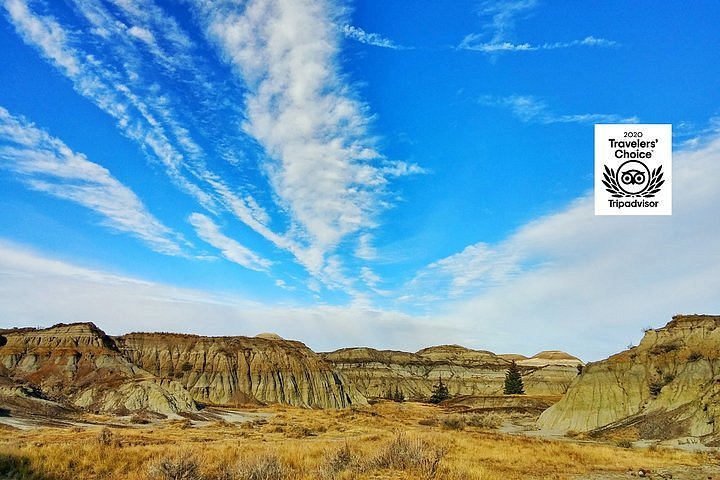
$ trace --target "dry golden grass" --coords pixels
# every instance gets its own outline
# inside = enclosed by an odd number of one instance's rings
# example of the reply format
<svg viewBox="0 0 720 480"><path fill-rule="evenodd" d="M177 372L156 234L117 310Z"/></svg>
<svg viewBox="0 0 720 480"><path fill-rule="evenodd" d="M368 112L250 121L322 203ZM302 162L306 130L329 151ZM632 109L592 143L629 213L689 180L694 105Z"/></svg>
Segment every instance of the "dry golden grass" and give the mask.
<svg viewBox="0 0 720 480"><path fill-rule="evenodd" d="M176 478L212 480L281 480L418 479L461 480L562 479L598 471L624 471L641 468L652 469L675 465L696 465L712 461L708 456L671 450L620 448L614 445L550 440L502 434L468 422L461 431L445 428L441 421L448 415L441 407L408 403L381 402L371 407L345 410L308 410L286 407L260 408L255 411L271 416L245 424L216 422L190 428L182 421L120 427L72 428L52 428L21 431L0 430L0 477L14 471L17 478L44 480L80 480L99 479L136 480ZM173 468L192 470L186 477L172 477Z"/></svg>

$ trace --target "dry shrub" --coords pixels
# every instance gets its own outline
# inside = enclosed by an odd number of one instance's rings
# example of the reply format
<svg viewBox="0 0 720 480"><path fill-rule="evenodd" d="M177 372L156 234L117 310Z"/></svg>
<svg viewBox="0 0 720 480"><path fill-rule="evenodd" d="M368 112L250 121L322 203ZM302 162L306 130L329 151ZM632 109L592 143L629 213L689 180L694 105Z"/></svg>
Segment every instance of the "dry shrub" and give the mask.
<svg viewBox="0 0 720 480"><path fill-rule="evenodd" d="M616 446L620 447L621 448L631 448L633 447L633 443L630 440L624 439L616 442Z"/></svg>
<svg viewBox="0 0 720 480"><path fill-rule="evenodd" d="M477 427L487 429L496 429L502 426L503 420L501 416L495 413L491 413L479 414L478 413L465 416L465 421L468 426Z"/></svg>
<svg viewBox="0 0 720 480"><path fill-rule="evenodd" d="M97 442L102 446L117 446L118 442L114 435L113 431L106 427L105 427L100 430L97 436Z"/></svg>
<svg viewBox="0 0 720 480"><path fill-rule="evenodd" d="M238 480L284 480L290 478L290 469L280 461L276 455L268 453L264 453L260 455L240 462L237 469L237 476Z"/></svg>
<svg viewBox="0 0 720 480"><path fill-rule="evenodd" d="M161 480L203 480L200 471L200 464L197 458L193 454L188 451L180 451L180 452L162 457L151 463L148 472L150 478Z"/></svg>
<svg viewBox="0 0 720 480"><path fill-rule="evenodd" d="M440 423L439 422L437 418L423 418L418 421L419 426L420 425L427 426L436 426Z"/></svg>
<svg viewBox="0 0 720 480"><path fill-rule="evenodd" d="M293 438L301 438L313 436L317 435L309 428L305 426L299 425L292 425L286 433L286 436Z"/></svg>
<svg viewBox="0 0 720 480"><path fill-rule="evenodd" d="M337 474L351 467L353 457L347 441L343 446L336 450L325 454L323 462L318 467L318 479L330 480L335 478Z"/></svg>
<svg viewBox="0 0 720 480"><path fill-rule="evenodd" d="M454 415L446 417L442 420L442 426L447 429L454 430L463 430L467 424L464 416L460 415Z"/></svg>
<svg viewBox="0 0 720 480"><path fill-rule="evenodd" d="M435 447L418 438L408 438L404 433L397 433L393 439L380 450L376 456L370 459L368 466L372 468L388 468L398 470L411 470L419 474L418 478L427 479L435 478L440 462L446 453L447 449Z"/></svg>

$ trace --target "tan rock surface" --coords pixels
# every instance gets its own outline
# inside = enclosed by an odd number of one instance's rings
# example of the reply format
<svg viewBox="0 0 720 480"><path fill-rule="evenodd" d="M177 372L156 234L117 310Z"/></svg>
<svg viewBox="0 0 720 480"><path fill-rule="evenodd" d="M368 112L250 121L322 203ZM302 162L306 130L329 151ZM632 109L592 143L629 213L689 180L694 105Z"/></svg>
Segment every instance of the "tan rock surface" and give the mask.
<svg viewBox="0 0 720 480"><path fill-rule="evenodd" d="M188 390L196 401L206 404L227 405L255 402L288 404L302 407L337 408L367 404L366 398L326 361L300 342L285 340L276 335L265 334L253 338L243 337L208 337L174 334L132 333L115 339L123 354L134 363L161 378L178 382Z"/></svg>
<svg viewBox="0 0 720 480"><path fill-rule="evenodd" d="M408 399L426 400L431 396L433 387L442 379L451 395L495 395L503 393L505 374L511 361L488 351L468 349L457 345L444 345L422 349L415 353L374 349L365 347L342 349L322 355L347 376L367 398L385 397L399 391ZM556 360L549 358L540 359L521 357L522 361L535 359L535 363L521 366L526 393L533 395L556 395L564 393L577 374L576 365L583 362L565 353Z"/></svg>
<svg viewBox="0 0 720 480"><path fill-rule="evenodd" d="M119 352L113 340L91 323L60 325L45 329L18 329L1 331L0 363L6 382L4 393L19 395L23 392L36 391L36 396L98 412L119 412L145 410L167 413L196 410L196 406L190 395L177 382L163 382L155 376L131 363Z"/></svg>
<svg viewBox="0 0 720 480"><path fill-rule="evenodd" d="M538 424L542 429L565 431L572 430L583 432L597 429L634 428L642 439L666 439L686 436L701 437L707 443L716 442L720 432L720 330L720 316L696 315L678 315L663 328L647 331L639 345L601 361L586 365L582 374L575 380L562 400L542 414Z"/></svg>

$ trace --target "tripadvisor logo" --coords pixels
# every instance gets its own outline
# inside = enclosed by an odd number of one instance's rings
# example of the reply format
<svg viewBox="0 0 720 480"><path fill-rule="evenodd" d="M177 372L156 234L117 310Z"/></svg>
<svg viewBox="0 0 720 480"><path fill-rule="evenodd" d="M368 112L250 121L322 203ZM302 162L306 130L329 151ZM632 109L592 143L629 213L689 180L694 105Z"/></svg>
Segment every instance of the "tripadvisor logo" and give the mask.
<svg viewBox="0 0 720 480"><path fill-rule="evenodd" d="M612 125L595 125L595 215L671 215L671 125L662 125L614 124Z"/></svg>
<svg viewBox="0 0 720 480"><path fill-rule="evenodd" d="M665 182L663 179L662 164L651 171L645 163L637 160L629 160L620 165L616 170L605 165L602 182L611 197L618 198L652 198L660 192L662 186ZM635 201L625 202L626 206L641 205L645 207L657 207L658 201L636 200ZM621 200L614 200L610 199L608 203L612 206L620 208Z"/></svg>

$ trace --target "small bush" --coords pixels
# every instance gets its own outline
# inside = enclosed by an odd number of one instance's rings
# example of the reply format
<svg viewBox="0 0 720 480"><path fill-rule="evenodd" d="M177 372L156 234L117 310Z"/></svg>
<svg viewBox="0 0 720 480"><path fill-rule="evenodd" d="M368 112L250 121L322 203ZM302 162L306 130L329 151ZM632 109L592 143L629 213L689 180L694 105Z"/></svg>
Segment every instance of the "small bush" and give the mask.
<svg viewBox="0 0 720 480"><path fill-rule="evenodd" d="M290 477L290 469L279 460L278 457L272 454L263 454L259 456L240 463L237 470L238 480L284 480Z"/></svg>
<svg viewBox="0 0 720 480"><path fill-rule="evenodd" d="M101 429L96 438L98 443L103 446L113 446L117 445L117 441L113 432L109 428L105 427Z"/></svg>
<svg viewBox="0 0 720 480"><path fill-rule="evenodd" d="M139 414L135 414L129 419L130 423L135 424L141 425L142 424L147 424L151 423L151 420L145 416Z"/></svg>
<svg viewBox="0 0 720 480"><path fill-rule="evenodd" d="M397 470L412 470L418 474L417 478L428 479L435 478L441 461L447 450L443 448L436 448L417 438L411 439L399 432L387 445L385 445L375 457L370 460L370 466L376 468L389 468Z"/></svg>
<svg viewBox="0 0 720 480"><path fill-rule="evenodd" d="M688 362L694 362L702 359L703 357L703 355L701 353L697 352L693 352L689 355L688 360Z"/></svg>
<svg viewBox="0 0 720 480"><path fill-rule="evenodd" d="M301 438L313 436L317 435L309 428L304 426L298 425L292 425L287 432L286 430L286 435L291 438Z"/></svg>
<svg viewBox="0 0 720 480"><path fill-rule="evenodd" d="M436 426L440 423L439 422L437 418L423 418L418 421L418 424L425 426Z"/></svg>
<svg viewBox="0 0 720 480"><path fill-rule="evenodd" d="M460 415L452 415L454 416L445 417L442 421L442 426L447 429L454 430L463 430L467 424L464 417Z"/></svg>
<svg viewBox="0 0 720 480"><path fill-rule="evenodd" d="M341 447L335 451L326 455L324 461L320 467L320 478L334 478L336 474L350 467L352 460L352 454L348 444L346 443Z"/></svg>
<svg viewBox="0 0 720 480"><path fill-rule="evenodd" d="M503 421L501 416L495 413L487 413L483 414L476 414L468 415L465 419L467 425L473 427L488 429L496 429L502 426Z"/></svg>
<svg viewBox="0 0 720 480"><path fill-rule="evenodd" d="M150 465L149 472L150 478L162 480L203 480L200 473L199 462L195 456L186 450L176 454L163 457L155 461Z"/></svg>
<svg viewBox="0 0 720 480"><path fill-rule="evenodd" d="M650 383L649 388L651 395L655 396L659 395L664 385L661 381L655 381Z"/></svg>
<svg viewBox="0 0 720 480"><path fill-rule="evenodd" d="M632 443L630 440L620 440L616 442L616 446L621 448L625 448L627 449L632 448L633 444Z"/></svg>

